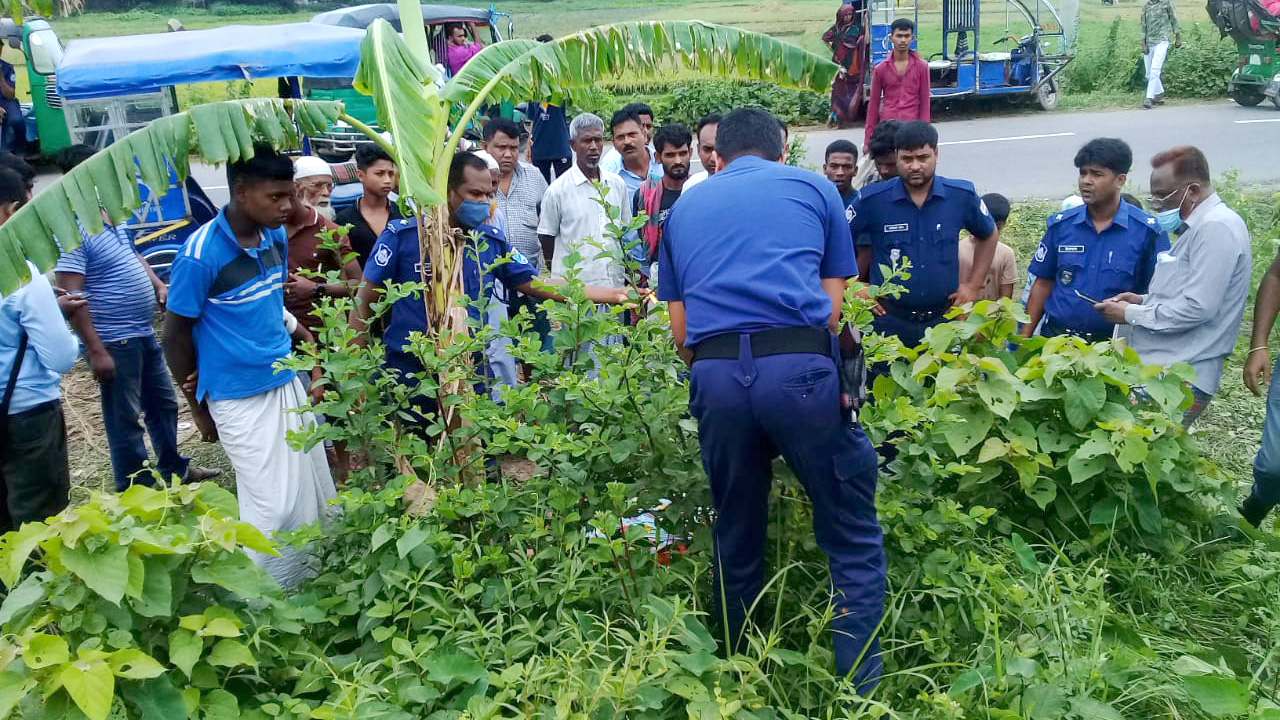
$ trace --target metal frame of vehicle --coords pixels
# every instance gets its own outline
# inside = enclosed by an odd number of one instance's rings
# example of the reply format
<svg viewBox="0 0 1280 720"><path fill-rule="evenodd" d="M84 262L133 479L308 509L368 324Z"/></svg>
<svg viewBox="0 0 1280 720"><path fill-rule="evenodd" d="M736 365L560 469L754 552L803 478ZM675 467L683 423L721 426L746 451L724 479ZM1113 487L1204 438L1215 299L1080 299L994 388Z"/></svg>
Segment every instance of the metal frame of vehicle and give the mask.
<svg viewBox="0 0 1280 720"><path fill-rule="evenodd" d="M1048 0L1003 0L1006 13L1011 8L1027 22L1030 32L1020 38L1008 35L995 41L996 46L1012 40L1017 45L1007 52L978 52L982 42L981 0L942 0L942 49L928 57L931 80L931 96L935 98L1008 95L1032 95L1044 110L1056 109L1058 99L1056 77L1073 58L1067 49L1071 41L1058 12ZM878 63L891 55L891 24L898 17L910 17L919 28L919 0L906 8L899 8L896 0L869 0L863 11L863 22L869 33L866 86L869 90L870 73ZM949 52L948 43L954 37L954 49ZM1056 45L1052 52L1045 51L1050 45Z"/></svg>

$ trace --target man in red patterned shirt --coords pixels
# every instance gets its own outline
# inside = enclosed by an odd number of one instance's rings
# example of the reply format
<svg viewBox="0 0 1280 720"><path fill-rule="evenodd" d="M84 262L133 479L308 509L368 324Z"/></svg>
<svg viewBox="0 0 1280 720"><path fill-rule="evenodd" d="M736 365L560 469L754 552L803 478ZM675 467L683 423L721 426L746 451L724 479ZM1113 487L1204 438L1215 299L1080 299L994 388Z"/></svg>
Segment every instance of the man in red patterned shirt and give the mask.
<svg viewBox="0 0 1280 720"><path fill-rule="evenodd" d="M897 18L891 25L892 54L873 69L866 119L863 152L866 153L871 133L880 121L889 119L931 122L930 103L930 75L928 63L910 48L915 39L913 22L905 18Z"/></svg>

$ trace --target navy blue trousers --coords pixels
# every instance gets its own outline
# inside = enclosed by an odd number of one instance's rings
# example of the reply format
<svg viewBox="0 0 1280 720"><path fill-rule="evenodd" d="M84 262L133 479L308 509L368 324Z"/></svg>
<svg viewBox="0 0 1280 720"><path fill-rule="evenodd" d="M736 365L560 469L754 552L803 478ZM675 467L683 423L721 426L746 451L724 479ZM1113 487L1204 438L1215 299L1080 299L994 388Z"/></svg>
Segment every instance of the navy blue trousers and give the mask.
<svg viewBox="0 0 1280 720"><path fill-rule="evenodd" d="M103 417L116 489L121 492L134 483L152 485L154 481L150 473L142 473L149 456L144 439L144 425L156 455L156 470L164 477L185 477L189 462L179 451L177 434L178 404L173 382L158 341L153 335L103 344L115 363L115 377L100 386Z"/></svg>
<svg viewBox="0 0 1280 720"><path fill-rule="evenodd" d="M934 319L922 322L918 322L888 314L888 315L873 317L873 329L882 335L898 337L905 347L915 347L920 344L927 329L945 322L945 318L940 316Z"/></svg>
<svg viewBox="0 0 1280 720"><path fill-rule="evenodd" d="M834 616L832 626L837 671L844 675L857 666L854 678L860 693L873 689L883 671L877 636L883 609L886 561L875 507L876 455L860 427L851 426L840 416L838 375L832 357L814 354L786 354L753 359L745 334L739 359L703 359L692 367L690 410L699 422L701 457L709 479L716 518L713 533L718 587L732 645L738 648L749 609L763 589L765 578L764 556L773 459L780 454L802 483L813 505L813 523L818 546L828 555L833 587Z"/></svg>

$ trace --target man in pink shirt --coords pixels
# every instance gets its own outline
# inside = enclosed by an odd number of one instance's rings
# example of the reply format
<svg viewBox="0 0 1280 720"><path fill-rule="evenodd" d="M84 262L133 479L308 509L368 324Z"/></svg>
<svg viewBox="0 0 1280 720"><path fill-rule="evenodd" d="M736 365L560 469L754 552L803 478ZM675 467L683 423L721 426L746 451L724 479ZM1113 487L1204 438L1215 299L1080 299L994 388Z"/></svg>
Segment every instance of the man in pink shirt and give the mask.
<svg viewBox="0 0 1280 720"><path fill-rule="evenodd" d="M446 62L450 75L456 75L468 61L482 50L484 46L478 39L468 45L468 34L465 26L461 23L451 23L446 25L445 30L447 39L446 50Z"/></svg>
<svg viewBox="0 0 1280 720"><path fill-rule="evenodd" d="M866 153L871 133L880 121L888 119L931 122L930 103L930 75L928 63L910 48L915 38L913 21L898 17L891 25L892 54L873 69L869 101L867 109L863 152Z"/></svg>

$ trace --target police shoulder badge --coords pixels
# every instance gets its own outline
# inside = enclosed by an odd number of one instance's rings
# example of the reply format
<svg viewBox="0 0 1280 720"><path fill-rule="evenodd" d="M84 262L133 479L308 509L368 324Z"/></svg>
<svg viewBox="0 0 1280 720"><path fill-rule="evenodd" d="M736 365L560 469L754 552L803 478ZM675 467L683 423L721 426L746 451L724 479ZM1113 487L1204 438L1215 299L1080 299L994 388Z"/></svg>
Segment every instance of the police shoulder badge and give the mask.
<svg viewBox="0 0 1280 720"><path fill-rule="evenodd" d="M385 267L391 260L392 253L389 247L385 245L381 245L378 249L373 258L374 263L380 267Z"/></svg>
<svg viewBox="0 0 1280 720"><path fill-rule="evenodd" d="M1046 245L1042 242L1039 246L1034 256L1035 262L1042 262L1046 259L1047 255L1047 249Z"/></svg>

